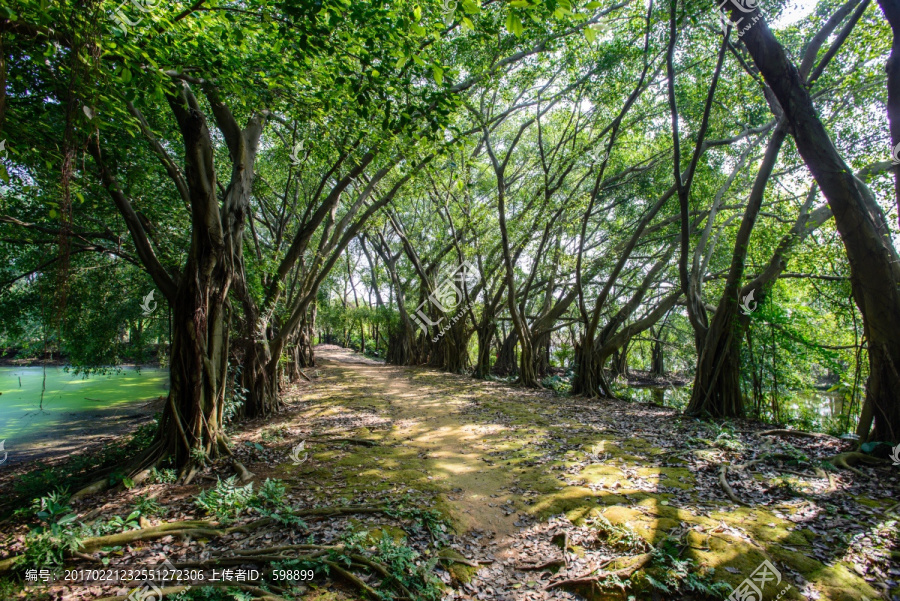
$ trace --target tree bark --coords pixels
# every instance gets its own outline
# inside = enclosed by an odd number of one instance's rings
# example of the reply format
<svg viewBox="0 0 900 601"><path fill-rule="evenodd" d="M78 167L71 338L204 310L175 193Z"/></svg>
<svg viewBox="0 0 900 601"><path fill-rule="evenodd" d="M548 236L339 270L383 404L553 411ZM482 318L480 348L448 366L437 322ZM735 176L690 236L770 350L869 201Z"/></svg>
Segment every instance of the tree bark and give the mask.
<svg viewBox="0 0 900 601"><path fill-rule="evenodd" d="M891 53L885 67L888 81L888 93L887 114L890 128L892 151L892 156L896 157L900 146L900 0L877 0L891 28L893 35ZM896 202L898 213L898 223L900 223L900 161L893 166L894 173Z"/></svg>

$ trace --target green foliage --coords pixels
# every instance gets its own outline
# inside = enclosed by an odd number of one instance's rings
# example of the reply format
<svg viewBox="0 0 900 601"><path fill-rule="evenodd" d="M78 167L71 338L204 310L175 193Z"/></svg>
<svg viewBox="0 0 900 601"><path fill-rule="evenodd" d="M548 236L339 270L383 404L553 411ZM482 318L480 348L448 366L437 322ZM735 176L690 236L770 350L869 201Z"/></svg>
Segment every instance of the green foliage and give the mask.
<svg viewBox="0 0 900 601"><path fill-rule="evenodd" d="M166 596L173 601L251 601L254 597L250 594L243 591L235 587L216 587L208 586L206 587L191 587L184 591Z"/></svg>
<svg viewBox="0 0 900 601"><path fill-rule="evenodd" d="M249 508L250 501L254 496L252 482L243 487L236 484L236 475L224 480L218 480L215 487L201 491L194 499L194 504L208 514L214 515L220 523L225 524L231 523Z"/></svg>
<svg viewBox="0 0 900 601"><path fill-rule="evenodd" d="M551 389L556 393L560 395L568 394L572 389L571 377L568 373L566 376L554 375L544 378L540 383L545 387Z"/></svg>
<svg viewBox="0 0 900 601"><path fill-rule="evenodd" d="M592 526L597 532L597 536L599 541L613 548L628 551L645 548L646 544L643 538L627 526L612 523L602 515L598 515L592 519Z"/></svg>
<svg viewBox="0 0 900 601"><path fill-rule="evenodd" d="M85 536L82 526L76 524L77 515L67 503L68 497L64 492L56 492L34 501L33 512L36 518L40 521L40 525L31 530L25 537L25 550L17 566L21 568L57 569L62 566L65 555L79 549Z"/></svg>
<svg viewBox="0 0 900 601"><path fill-rule="evenodd" d="M135 509L140 515L147 516L162 516L167 512L159 502L152 498L142 495L138 495L135 497L134 504Z"/></svg>
<svg viewBox="0 0 900 601"><path fill-rule="evenodd" d="M244 513L252 513L271 518L282 524L293 524L303 527L303 521L293 514L286 500L286 489L284 483L278 480L267 479L257 491L253 491L253 482L241 487L236 482L236 475L224 480L218 480L215 487L200 492L194 499L194 504L208 514L215 515L217 520L223 524L232 523Z"/></svg>
<svg viewBox="0 0 900 601"><path fill-rule="evenodd" d="M653 551L654 555L643 576L652 587L667 594L680 594L692 593L713 598L724 598L732 591L726 583L713 581L714 569L705 570L699 569L695 561L689 558L683 559L677 541L672 538L667 538Z"/></svg>
<svg viewBox="0 0 900 601"><path fill-rule="evenodd" d="M433 557L427 561L423 560L418 552L403 544L398 544L386 531L382 531L382 537L378 542L376 559L388 568L389 575L384 584L388 586L398 585L412 592L415 599L420 599L424 601L438 601L441 597L441 581L432 573L438 561L438 556ZM381 593L383 599L391 599L395 597L385 591Z"/></svg>
<svg viewBox="0 0 900 601"><path fill-rule="evenodd" d="M166 468L158 469L154 466L150 471L147 482L151 484L157 483L164 484L174 483L177 479L177 470L170 468Z"/></svg>

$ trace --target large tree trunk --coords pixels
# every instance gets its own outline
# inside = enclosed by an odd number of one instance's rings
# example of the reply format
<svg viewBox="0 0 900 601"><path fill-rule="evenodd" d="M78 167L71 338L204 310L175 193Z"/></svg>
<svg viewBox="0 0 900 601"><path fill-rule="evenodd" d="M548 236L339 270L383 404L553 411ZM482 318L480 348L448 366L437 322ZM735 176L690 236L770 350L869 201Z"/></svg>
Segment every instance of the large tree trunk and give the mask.
<svg viewBox="0 0 900 601"><path fill-rule="evenodd" d="M517 357L516 352L518 340L518 336L515 330L512 330L505 338L502 343L497 359L492 369L493 374L505 377L517 374Z"/></svg>
<svg viewBox="0 0 900 601"><path fill-rule="evenodd" d="M217 277L203 277L196 261L190 260L186 272L198 277L185 277L173 305L173 336L170 369L170 389L160 425L160 436L164 455L174 458L175 464L183 469L182 476L202 456L215 457L220 449L221 426L227 358L227 336L224 315L223 290L227 290L221 269L217 270Z"/></svg>
<svg viewBox="0 0 900 601"><path fill-rule="evenodd" d="M663 328L659 328L658 332L654 334L651 349L651 357L650 376L655 377L663 377L665 374L665 361L662 337L664 330Z"/></svg>
<svg viewBox="0 0 900 601"><path fill-rule="evenodd" d="M790 124L798 150L828 200L849 259L853 295L863 317L865 334L869 344L870 374L866 398L872 405L874 417L874 439L896 442L900 440L900 404L897 392L900 388L900 258L891 243L891 233L885 218L871 192L853 173L841 157L817 114L809 93L800 75L771 31L758 9L751 15L744 15L735 7L732 12L732 20L746 16L759 20L743 34L742 38L761 73L775 94Z"/></svg>
<svg viewBox="0 0 900 601"><path fill-rule="evenodd" d="M268 342L253 340L247 340L242 361L242 384L246 392L245 404L243 410L243 415L249 418L266 417L273 414L279 410L281 406L278 396L278 389L277 382L268 374L268 368L271 358Z"/></svg>
<svg viewBox="0 0 900 601"><path fill-rule="evenodd" d="M206 117L188 85L183 86L167 98L180 130L185 148L185 167L182 175L164 149L149 130L140 112L131 103L128 108L137 118L153 150L160 158L181 196L191 210L191 240L184 269L175 279L159 264L140 219L103 159L98 138L88 145L100 170L101 178L129 229L141 260L169 302L172 312L172 343L170 361L170 391L154 446L137 468L143 468L167 456L171 456L187 480L197 462L227 450L222 427L228 348L226 301L240 258L244 224L247 213L258 141L266 118L256 114L242 130L212 87L204 89L214 116L228 148L232 169L231 180L221 203L218 199L213 144Z"/></svg>
<svg viewBox="0 0 900 601"><path fill-rule="evenodd" d="M603 368L607 356L602 356L595 351L594 340L584 335L575 350L575 367L572 388L572 394L594 398L603 397L614 398Z"/></svg>
<svg viewBox="0 0 900 601"><path fill-rule="evenodd" d="M476 331L478 342L478 347L477 358L475 368L473 375L474 378L483 379L487 378L491 370L491 358L492 342L495 332L496 327L492 320L482 320L482 323Z"/></svg>
<svg viewBox="0 0 900 601"><path fill-rule="evenodd" d="M551 333L547 331L536 337L534 345L535 352L534 361L535 372L539 378L544 378L549 374L550 364L550 355Z"/></svg>

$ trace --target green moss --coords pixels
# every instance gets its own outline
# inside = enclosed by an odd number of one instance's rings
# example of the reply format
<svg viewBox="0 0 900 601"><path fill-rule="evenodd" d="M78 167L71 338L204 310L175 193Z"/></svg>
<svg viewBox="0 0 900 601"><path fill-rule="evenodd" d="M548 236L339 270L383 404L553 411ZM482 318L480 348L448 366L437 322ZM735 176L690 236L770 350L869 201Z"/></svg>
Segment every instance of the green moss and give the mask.
<svg viewBox="0 0 900 601"><path fill-rule="evenodd" d="M460 562L455 560L466 560L466 558L452 548L446 547L438 551L438 556L443 564L445 565L453 578L458 583L465 584L472 580L478 568Z"/></svg>

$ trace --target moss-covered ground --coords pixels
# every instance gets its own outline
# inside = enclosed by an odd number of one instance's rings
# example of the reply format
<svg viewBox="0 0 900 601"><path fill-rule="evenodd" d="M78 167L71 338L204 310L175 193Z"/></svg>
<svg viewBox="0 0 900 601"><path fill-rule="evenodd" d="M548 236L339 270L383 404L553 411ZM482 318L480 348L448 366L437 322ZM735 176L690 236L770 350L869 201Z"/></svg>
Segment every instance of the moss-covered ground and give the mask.
<svg viewBox="0 0 900 601"><path fill-rule="evenodd" d="M522 563L528 528L561 514L575 527L594 522L600 516L635 533L652 546L671 536L678 540L681 556L714 580L737 588L766 559L779 568L783 583L764 592L773 598L789 583L793 584L781 599L816 598L842 600L875 599L899 590L891 576L890 550L895 514L885 512L896 503L896 475L887 468L871 469L872 478L887 477L883 487L858 486L852 473L832 473L829 480L804 471L804 459L814 462L812 442L756 436L761 427L745 424L709 424L681 418L669 409L611 401L563 398L546 391L527 391L509 385L424 369L383 366L339 349L319 352L320 376L313 390L304 394L302 418L313 436L370 439L376 446L307 442L312 458L295 476L322 481L322 491L341 486L350 491L437 492L437 507L450 517L459 533L478 532L477 540L491 542L481 550L499 565ZM783 456L786 449L801 458L798 462L772 461L742 471L733 467L767 449ZM747 508L727 499L717 479L720 464L733 466L727 477L735 491L746 496ZM824 457L837 447L817 442Z"/></svg>

